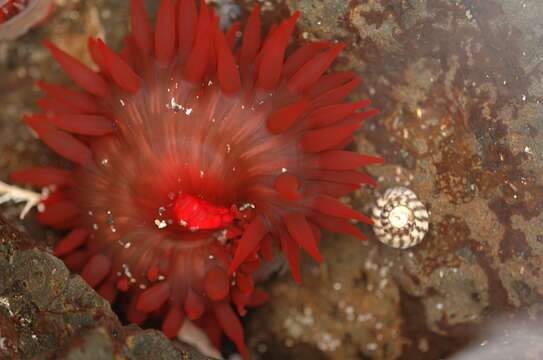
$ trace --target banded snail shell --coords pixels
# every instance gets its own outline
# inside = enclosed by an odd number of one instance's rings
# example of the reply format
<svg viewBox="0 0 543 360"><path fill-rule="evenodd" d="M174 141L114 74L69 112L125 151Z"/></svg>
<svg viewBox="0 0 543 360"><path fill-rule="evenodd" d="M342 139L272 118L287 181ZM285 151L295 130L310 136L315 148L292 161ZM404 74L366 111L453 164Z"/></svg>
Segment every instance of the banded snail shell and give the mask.
<svg viewBox="0 0 543 360"><path fill-rule="evenodd" d="M373 228L376 235L381 242L387 245L395 248L404 249L415 246L422 242L429 228L429 215L424 205L413 191L405 187L396 187L387 189L384 195L377 199L376 203L372 210Z"/></svg>

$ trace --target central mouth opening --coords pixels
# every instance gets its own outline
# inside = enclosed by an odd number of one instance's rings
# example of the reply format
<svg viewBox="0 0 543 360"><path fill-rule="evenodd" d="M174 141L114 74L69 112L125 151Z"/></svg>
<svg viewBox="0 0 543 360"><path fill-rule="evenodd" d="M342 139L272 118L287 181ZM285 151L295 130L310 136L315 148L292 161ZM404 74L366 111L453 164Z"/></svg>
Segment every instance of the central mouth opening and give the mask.
<svg viewBox="0 0 543 360"><path fill-rule="evenodd" d="M215 205L208 201L198 198L186 193L180 193L177 197L173 208L175 223L191 231L206 230L216 230L228 227L234 219L234 215L230 209L225 207Z"/></svg>

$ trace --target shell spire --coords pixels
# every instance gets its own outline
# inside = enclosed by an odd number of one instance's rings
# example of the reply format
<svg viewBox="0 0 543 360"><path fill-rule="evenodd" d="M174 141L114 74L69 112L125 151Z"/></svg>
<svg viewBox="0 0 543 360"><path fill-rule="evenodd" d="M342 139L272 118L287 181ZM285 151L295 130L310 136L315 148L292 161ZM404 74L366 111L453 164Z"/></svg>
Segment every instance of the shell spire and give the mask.
<svg viewBox="0 0 543 360"><path fill-rule="evenodd" d="M393 248L406 249L417 245L421 243L429 229L429 215L424 205L413 191L405 187L395 187L386 190L384 194L378 198L375 205L372 210L373 228L376 235L381 242Z"/></svg>

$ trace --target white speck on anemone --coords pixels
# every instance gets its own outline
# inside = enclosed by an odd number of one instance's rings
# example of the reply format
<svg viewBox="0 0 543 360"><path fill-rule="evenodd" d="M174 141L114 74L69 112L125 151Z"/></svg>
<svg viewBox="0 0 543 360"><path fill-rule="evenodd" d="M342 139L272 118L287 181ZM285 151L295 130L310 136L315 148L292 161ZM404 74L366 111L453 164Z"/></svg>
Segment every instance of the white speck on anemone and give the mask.
<svg viewBox="0 0 543 360"><path fill-rule="evenodd" d="M373 228L380 242L395 248L404 249L412 247L419 244L424 238L428 230L429 224L429 215L424 205L413 191L405 187L395 187L387 190L384 195L377 199L376 203L372 210Z"/></svg>

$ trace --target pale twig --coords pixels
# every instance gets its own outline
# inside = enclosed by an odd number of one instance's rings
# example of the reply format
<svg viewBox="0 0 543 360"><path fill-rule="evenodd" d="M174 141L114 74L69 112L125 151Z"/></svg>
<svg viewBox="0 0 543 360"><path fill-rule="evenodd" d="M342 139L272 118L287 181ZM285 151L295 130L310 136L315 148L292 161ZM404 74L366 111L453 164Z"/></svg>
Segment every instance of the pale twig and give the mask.
<svg viewBox="0 0 543 360"><path fill-rule="evenodd" d="M24 202L25 205L20 215L20 219L24 219L24 218L31 209L36 206L45 198L44 194L36 192L8 184L0 181L0 204L2 204L11 201L15 203L20 203Z"/></svg>
<svg viewBox="0 0 543 360"><path fill-rule="evenodd" d="M202 330L187 319L185 319L182 326L177 335L177 338L181 341L194 347L201 353L206 356L218 359L223 359L219 351L214 348L206 334Z"/></svg>

